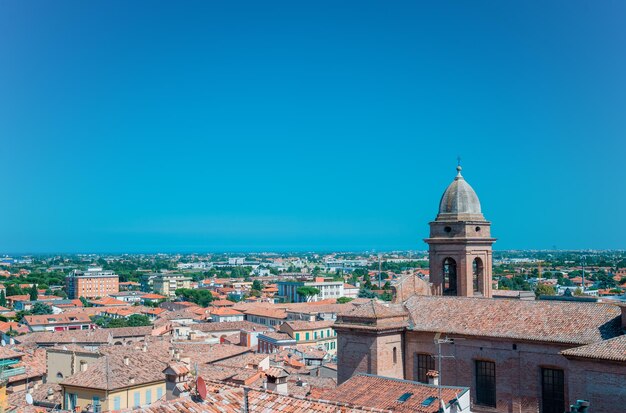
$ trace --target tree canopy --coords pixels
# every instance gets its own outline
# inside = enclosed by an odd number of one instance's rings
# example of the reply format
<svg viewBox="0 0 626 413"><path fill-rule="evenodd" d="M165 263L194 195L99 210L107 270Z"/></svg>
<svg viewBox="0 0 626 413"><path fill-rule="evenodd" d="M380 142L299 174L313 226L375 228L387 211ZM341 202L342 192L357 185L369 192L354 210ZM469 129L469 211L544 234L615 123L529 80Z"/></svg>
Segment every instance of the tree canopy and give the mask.
<svg viewBox="0 0 626 413"><path fill-rule="evenodd" d="M31 312L33 315L37 315L52 314L53 312L51 307L43 303L39 302L38 302L33 305Z"/></svg>
<svg viewBox="0 0 626 413"><path fill-rule="evenodd" d="M538 284L536 288L535 289L535 295L538 297L544 295L548 296L552 296L556 295L556 293L555 289L551 285L545 284Z"/></svg>
<svg viewBox="0 0 626 413"><path fill-rule="evenodd" d="M202 307L208 307L213 300L213 296L209 290L199 289L190 289L182 288L175 291L176 296L197 304Z"/></svg>
<svg viewBox="0 0 626 413"><path fill-rule="evenodd" d="M320 294L320 290L317 288L309 286L301 286L303 287L298 287L296 291L297 291L298 294L307 298Z"/></svg>

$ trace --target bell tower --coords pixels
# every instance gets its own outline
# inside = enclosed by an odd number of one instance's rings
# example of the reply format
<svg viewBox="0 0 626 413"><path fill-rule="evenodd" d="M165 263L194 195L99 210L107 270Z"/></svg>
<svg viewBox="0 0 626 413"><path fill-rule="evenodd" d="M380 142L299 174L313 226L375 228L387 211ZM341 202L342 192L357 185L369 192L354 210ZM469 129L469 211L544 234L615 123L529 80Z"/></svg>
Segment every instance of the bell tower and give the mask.
<svg viewBox="0 0 626 413"><path fill-rule="evenodd" d="M497 240L491 237L490 230L491 223L484 218L478 197L473 189L465 180L461 174L462 169L460 164L457 168L457 175L452 183L448 187L441 198L438 215L434 221L430 223L430 237L424 240L429 246L430 281L433 285L433 295L439 295L492 297L492 244Z"/></svg>

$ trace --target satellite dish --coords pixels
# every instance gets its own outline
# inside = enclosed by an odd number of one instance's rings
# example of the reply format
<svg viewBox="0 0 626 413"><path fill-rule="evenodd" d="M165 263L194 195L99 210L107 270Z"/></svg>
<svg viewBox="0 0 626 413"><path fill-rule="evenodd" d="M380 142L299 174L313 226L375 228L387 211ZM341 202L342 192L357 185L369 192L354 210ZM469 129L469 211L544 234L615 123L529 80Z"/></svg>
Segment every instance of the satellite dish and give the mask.
<svg viewBox="0 0 626 413"><path fill-rule="evenodd" d="M33 396L29 393L27 393L25 399L27 404L32 405L33 403Z"/></svg>
<svg viewBox="0 0 626 413"><path fill-rule="evenodd" d="M198 377L196 381L196 386L197 392L199 396L202 400L205 400L207 395L207 391L206 384L203 378L202 377Z"/></svg>

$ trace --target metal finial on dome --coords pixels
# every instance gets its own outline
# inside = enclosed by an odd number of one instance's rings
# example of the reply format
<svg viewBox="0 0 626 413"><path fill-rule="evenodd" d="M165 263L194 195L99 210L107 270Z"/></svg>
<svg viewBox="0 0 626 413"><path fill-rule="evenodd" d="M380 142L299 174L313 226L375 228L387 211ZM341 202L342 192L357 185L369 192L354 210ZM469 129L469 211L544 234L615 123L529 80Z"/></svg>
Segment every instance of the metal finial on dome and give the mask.
<svg viewBox="0 0 626 413"><path fill-rule="evenodd" d="M461 157L459 156L457 156L457 168L456 166L457 173L457 177L461 177L462 176L461 173L462 169L461 164Z"/></svg>

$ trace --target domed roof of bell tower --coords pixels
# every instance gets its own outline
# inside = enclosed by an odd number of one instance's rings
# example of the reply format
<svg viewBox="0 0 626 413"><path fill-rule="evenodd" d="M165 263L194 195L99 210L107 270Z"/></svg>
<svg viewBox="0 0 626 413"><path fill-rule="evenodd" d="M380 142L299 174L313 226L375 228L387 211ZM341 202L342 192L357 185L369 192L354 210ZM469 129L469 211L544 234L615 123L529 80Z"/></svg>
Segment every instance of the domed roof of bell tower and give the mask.
<svg viewBox="0 0 626 413"><path fill-rule="evenodd" d="M467 182L461 174L462 167L459 165L457 168L457 175L453 181L446 189L441 199L439 207L439 212L436 219L438 221L474 221L472 220L484 221L485 219L481 211L481 207L479 199L476 193L473 189Z"/></svg>

